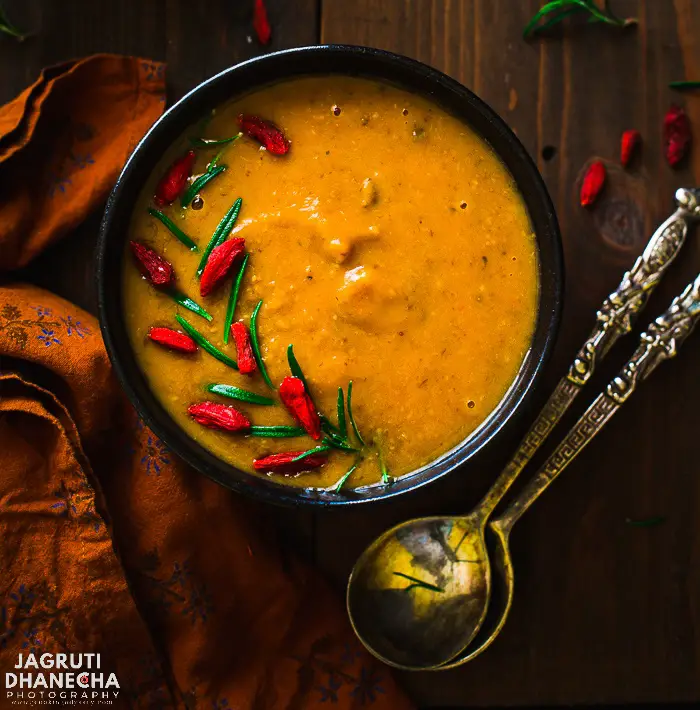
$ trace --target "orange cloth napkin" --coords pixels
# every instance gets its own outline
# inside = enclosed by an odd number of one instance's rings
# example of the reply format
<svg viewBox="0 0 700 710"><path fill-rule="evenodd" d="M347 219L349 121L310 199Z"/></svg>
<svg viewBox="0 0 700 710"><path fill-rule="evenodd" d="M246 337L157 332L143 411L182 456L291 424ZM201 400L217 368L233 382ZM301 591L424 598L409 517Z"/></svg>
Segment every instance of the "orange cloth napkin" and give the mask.
<svg viewBox="0 0 700 710"><path fill-rule="evenodd" d="M285 554L274 541L274 512L246 502L185 466L139 421L113 377L95 318L68 302L29 284L0 285L0 678L13 669L20 653L101 653L101 670L116 673L121 688L114 707L289 710L324 707L402 710L411 706L393 684L387 669L370 657L354 638L338 600L311 572ZM130 150L164 109L164 65L135 58L98 56L46 70L37 82L0 111L0 269L7 271L24 264L75 226L104 200ZM11 705L0 682L0 708Z"/></svg>

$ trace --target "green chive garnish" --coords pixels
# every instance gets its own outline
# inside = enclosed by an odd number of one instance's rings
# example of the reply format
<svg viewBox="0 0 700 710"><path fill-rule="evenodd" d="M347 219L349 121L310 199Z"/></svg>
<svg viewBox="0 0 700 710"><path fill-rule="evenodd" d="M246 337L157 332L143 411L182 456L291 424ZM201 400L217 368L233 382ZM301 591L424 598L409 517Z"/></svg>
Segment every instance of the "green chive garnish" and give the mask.
<svg viewBox="0 0 700 710"><path fill-rule="evenodd" d="M254 354L264 380L271 389L275 389L265 366L260 349L257 328L257 319L259 311L264 301L261 299L256 306L252 314L250 321L250 327L251 343Z"/></svg>
<svg viewBox="0 0 700 710"><path fill-rule="evenodd" d="M669 88L682 91L687 90L700 89L700 81L674 81L669 83Z"/></svg>
<svg viewBox="0 0 700 710"><path fill-rule="evenodd" d="M393 574L397 576L408 580L413 583L404 588L404 592L414 588L423 588L437 592L444 593L444 589L438 586L403 573L394 571Z"/></svg>
<svg viewBox="0 0 700 710"><path fill-rule="evenodd" d="M377 444L377 450L379 465L381 473L382 483L386 485L390 483L390 479L388 469L384 460L383 454L380 446Z"/></svg>
<svg viewBox="0 0 700 710"><path fill-rule="evenodd" d="M253 404L270 406L275 404L274 400L252 392L234 386L223 384L209 384L206 388L209 392L233 399Z"/></svg>
<svg viewBox="0 0 700 710"><path fill-rule="evenodd" d="M338 436L329 436L328 438L323 440L323 444L336 449L347 452L351 452L353 453L358 451L358 449L352 447L347 444L345 440L341 440Z"/></svg>
<svg viewBox="0 0 700 710"><path fill-rule="evenodd" d="M351 380L348 384L347 403L347 411L349 420L356 437L363 447L365 443L362 437L355 421L352 409L352 391L353 383Z"/></svg>
<svg viewBox="0 0 700 710"><path fill-rule="evenodd" d="M231 137L220 139L210 139L198 137L191 137L190 142L196 147L206 148L207 147L221 145L230 143L240 138L242 134L239 133Z"/></svg>
<svg viewBox="0 0 700 710"><path fill-rule="evenodd" d="M344 393L342 387L338 387L337 404L338 429L343 439L347 439L348 434L345 410Z"/></svg>
<svg viewBox="0 0 700 710"><path fill-rule="evenodd" d="M15 26L10 21L6 14L5 10L0 6L0 33L4 33L13 37L14 37L20 41L24 40L27 36L27 34L22 32Z"/></svg>
<svg viewBox="0 0 700 710"><path fill-rule="evenodd" d="M656 526L666 521L666 518L663 516L654 516L649 518L643 519L630 519L628 518L624 521L629 525L637 527L649 527Z"/></svg>
<svg viewBox="0 0 700 710"><path fill-rule="evenodd" d="M340 440L341 436L341 432L325 415L321 414L319 416L321 421L322 429L327 435L332 436L337 436Z"/></svg>
<svg viewBox="0 0 700 710"><path fill-rule="evenodd" d="M218 349L200 333L186 320L179 315L176 315L175 318L188 335L205 351L231 368L238 369L237 363Z"/></svg>
<svg viewBox="0 0 700 710"><path fill-rule="evenodd" d="M292 462L296 462L318 453L323 453L330 450L331 446L319 446L306 451L293 459L292 458Z"/></svg>
<svg viewBox="0 0 700 710"><path fill-rule="evenodd" d="M292 344L289 344L287 351L288 362L292 376L296 377L302 381L308 394L309 390L308 384L301 368L295 356Z"/></svg>
<svg viewBox="0 0 700 710"><path fill-rule="evenodd" d="M224 241L229 235L236 223L242 204L242 198L238 198L224 216L220 222L205 249L199 264L196 275L200 276L204 270L210 255L214 248Z"/></svg>
<svg viewBox="0 0 700 710"><path fill-rule="evenodd" d="M197 193L206 185L219 174L226 170L226 166L212 166L210 165L208 170L194 180L183 194L181 198L181 206L186 207L191 203Z"/></svg>
<svg viewBox="0 0 700 710"><path fill-rule="evenodd" d="M162 212L152 208L148 209L149 214L156 218L182 243L192 251L197 251L198 249L196 243L186 234L166 215Z"/></svg>
<svg viewBox="0 0 700 710"><path fill-rule="evenodd" d="M334 493L339 493L346 482L350 476L357 468L357 464L355 464L341 477L337 483L334 488Z"/></svg>
<svg viewBox="0 0 700 710"><path fill-rule="evenodd" d="M224 330L223 342L228 345L231 326L234 319L235 310L246 266L249 259L249 254L246 254L244 259L241 265L237 276L232 285L227 307Z"/></svg>
<svg viewBox="0 0 700 710"><path fill-rule="evenodd" d="M287 426L259 426L253 425L248 432L251 436L261 437L278 438L288 438L305 436L306 434L305 430L301 427Z"/></svg>
<svg viewBox="0 0 700 710"><path fill-rule="evenodd" d="M212 316L203 308L194 301L184 294L174 289L169 289L167 292L170 297L179 305L206 319L208 321L212 321Z"/></svg>

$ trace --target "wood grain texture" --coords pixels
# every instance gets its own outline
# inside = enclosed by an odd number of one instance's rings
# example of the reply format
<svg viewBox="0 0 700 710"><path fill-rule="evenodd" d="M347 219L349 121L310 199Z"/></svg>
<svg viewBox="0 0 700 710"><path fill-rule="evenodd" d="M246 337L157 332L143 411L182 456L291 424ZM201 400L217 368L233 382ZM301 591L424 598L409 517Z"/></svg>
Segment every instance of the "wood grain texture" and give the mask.
<svg viewBox="0 0 700 710"><path fill-rule="evenodd" d="M486 654L466 667L441 675L403 674L401 679L419 701L447 705L533 705L561 703L700 701L700 544L696 523L700 505L700 481L693 458L693 435L700 417L691 404L700 392L693 366L700 354L700 338L689 339L678 359L653 377L515 530L513 542L517 583L515 607L501 638ZM322 17L322 41L375 45L426 61L465 83L503 115L537 161L556 205L564 239L567 271L566 305L559 341L544 387L552 387L589 331L596 308L638 254L653 228L670 213L675 187L694 184L700 176L700 151L695 151L692 167L672 172L661 158L661 118L672 100L686 105L695 126L700 126L700 97L682 96L667 89L668 81L685 77L700 78L700 3L659 0L613 2L617 14L639 16L640 27L623 31L597 26L576 26L527 43L520 38L522 28L541 3L498 0L359 0L353 3L325 2ZM654 296L640 326L659 313L700 268L697 235L693 233L680 260ZM594 156L610 162L610 184L596 210L585 212L577 204L581 168ZM612 355L561 430L567 427L634 349L637 332ZM646 140L640 162L629 174L616 168L620 134L627 128L638 128ZM327 560L331 546L339 548L335 517L318 523L319 557ZM625 518L665 515L669 520L658 528L640 529L625 525ZM485 489L472 486L451 503L456 510L470 510ZM360 549L356 525L348 518L342 544ZM336 555L334 570L339 584L350 566ZM552 160L541 157L545 145L557 149ZM478 473L486 486L498 469ZM365 535L366 541L382 526L377 519Z"/></svg>
<svg viewBox="0 0 700 710"><path fill-rule="evenodd" d="M517 588L515 606L502 637L485 655L467 667L444 674L403 674L402 681L421 706L531 705L615 702L700 701L700 531L700 480L693 438L700 419L695 405L700 389L693 367L700 354L700 336L688 340L677 360L655 375L515 530L514 542ZM661 119L671 100L685 105L700 132L700 95L676 95L666 87L672 79L700 79L700 2L693 0L613 0L618 14L639 16L640 27L624 31L594 26L575 26L528 43L521 39L522 28L541 2L524 0L267 0L274 33L270 50L320 41L368 44L404 53L440 68L469 86L504 116L536 160L555 201L564 237L567 272L566 307L558 345L540 396L555 384L591 326L595 309L631 263L652 230L670 211L674 187L696 183L700 177L700 149L695 150L690 165L672 172L661 157ZM238 1L130 0L4 0L4 5L18 25L35 30L36 36L20 44L0 37L0 101L9 100L35 78L42 66L94 52L131 53L168 61L168 97L173 100L210 75L261 50L251 41L251 3ZM456 475L404 500L367 509L310 515L267 509L263 514L280 522L280 536L304 554L312 554L341 591L354 559L371 539L389 525L413 515L468 510L478 501L517 439L518 432L465 476ZM93 310L91 257L100 212L75 234L20 274ZM659 313L700 267L697 234L692 234L682 256L655 295L640 326ZM596 155L609 163L611 183L597 208L587 213L577 206L577 188L583 166ZM565 429L632 351L639 329L610 358L561 430ZM621 131L634 127L642 132L645 142L639 162L630 173L615 168ZM665 515L668 521L655 529L631 528L624 519ZM542 157L545 146L556 149L550 160Z"/></svg>

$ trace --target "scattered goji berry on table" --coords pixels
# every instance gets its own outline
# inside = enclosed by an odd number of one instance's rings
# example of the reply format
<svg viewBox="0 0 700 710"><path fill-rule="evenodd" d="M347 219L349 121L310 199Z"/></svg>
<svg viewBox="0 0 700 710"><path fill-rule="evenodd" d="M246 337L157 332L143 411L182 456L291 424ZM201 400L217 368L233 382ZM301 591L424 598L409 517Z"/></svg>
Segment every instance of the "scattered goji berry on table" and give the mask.
<svg viewBox="0 0 700 710"><path fill-rule="evenodd" d="M623 132L621 139L621 143L620 162L623 167L627 167L638 148L641 144L641 135L639 131L633 129Z"/></svg>
<svg viewBox="0 0 700 710"><path fill-rule="evenodd" d="M197 352L198 348L194 340L187 335L179 331L164 327L152 327L149 331L148 336L150 340L166 348L177 352L189 354Z"/></svg>
<svg viewBox="0 0 700 710"><path fill-rule="evenodd" d="M160 207L172 204L182 193L192 172L196 156L194 150L189 150L186 154L174 161L156 187L154 198L154 202Z"/></svg>
<svg viewBox="0 0 700 710"><path fill-rule="evenodd" d="M295 459L305 453L304 451L296 451L270 455L261 459L254 459L253 464L255 471L284 474L289 475L318 468L325 464L327 460L326 456L322 454L313 454L295 462Z"/></svg>
<svg viewBox="0 0 700 710"><path fill-rule="evenodd" d="M602 161L594 161L587 169L582 182L580 196L580 202L582 206L590 206L596 201L604 185L606 177L606 170Z"/></svg>
<svg viewBox="0 0 700 710"><path fill-rule="evenodd" d="M250 430L251 424L247 417L232 406L228 405L224 405L209 401L193 404L187 410L189 415L198 423L209 428L233 432L245 432Z"/></svg>
<svg viewBox="0 0 700 710"><path fill-rule="evenodd" d="M138 267L143 276L154 286L158 288L164 288L170 286L174 280L174 271L172 265L164 258L158 254L153 249L135 241L131 241L130 246Z"/></svg>
<svg viewBox="0 0 700 710"><path fill-rule="evenodd" d="M267 45L271 38L271 29L264 0L254 0L254 14L253 23L256 34L259 41L262 45Z"/></svg>
<svg viewBox="0 0 700 710"><path fill-rule="evenodd" d="M672 105L664 117L663 128L664 152L668 164L673 167L680 163L687 153L691 142L691 127L690 122L684 110L680 107Z"/></svg>
<svg viewBox="0 0 700 710"><path fill-rule="evenodd" d="M302 380L296 377L286 376L281 384L279 390L280 398L285 406L300 426L315 440L321 439L321 425L320 418L311 398L307 392Z"/></svg>
<svg viewBox="0 0 700 710"><path fill-rule="evenodd" d="M200 284L200 292L202 297L207 296L223 282L229 273L234 262L239 255L242 255L245 249L245 239L241 238L234 238L224 242L212 250L201 277Z"/></svg>
<svg viewBox="0 0 700 710"><path fill-rule="evenodd" d="M251 374L257 371L257 363L252 348L248 329L242 322L236 322L231 325L231 333L235 342L237 353L237 360L239 371L243 374Z"/></svg>
<svg viewBox="0 0 700 710"><path fill-rule="evenodd" d="M238 119L240 127L244 134L254 139L262 145L271 153L275 155L284 155L290 150L290 143L280 129L272 123L251 115L245 115L241 114Z"/></svg>

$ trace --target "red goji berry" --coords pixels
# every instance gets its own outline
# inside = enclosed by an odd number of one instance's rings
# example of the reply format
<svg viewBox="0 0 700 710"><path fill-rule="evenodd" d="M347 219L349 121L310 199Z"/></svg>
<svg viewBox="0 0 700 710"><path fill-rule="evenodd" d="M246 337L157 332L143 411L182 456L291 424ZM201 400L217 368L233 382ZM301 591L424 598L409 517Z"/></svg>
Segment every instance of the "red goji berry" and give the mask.
<svg viewBox="0 0 700 710"><path fill-rule="evenodd" d="M299 425L315 440L321 439L321 425L319 416L311 398L306 391L303 381L296 377L286 376L280 386L279 391L280 398Z"/></svg>
<svg viewBox="0 0 700 710"><path fill-rule="evenodd" d="M256 34L259 41L262 45L267 45L271 38L271 29L264 0L254 0L254 14L253 23Z"/></svg>
<svg viewBox="0 0 700 710"><path fill-rule="evenodd" d="M224 242L214 249L210 255L201 277L200 284L200 292L202 297L207 296L221 284L229 273L234 262L239 255L243 254L245 247L245 239L241 238L235 238Z"/></svg>
<svg viewBox="0 0 700 710"><path fill-rule="evenodd" d="M245 432L250 430L251 424L248 418L234 407L229 405L224 405L209 401L205 401L190 406L187 411L190 416L198 423L209 428L234 432Z"/></svg>
<svg viewBox="0 0 700 710"><path fill-rule="evenodd" d="M246 326L240 322L232 323L230 332L234 339L236 347L238 368L240 373L245 374L251 374L257 371L257 363L253 353L249 332Z"/></svg>
<svg viewBox="0 0 700 710"><path fill-rule="evenodd" d="M174 271L172 265L164 258L158 254L152 249L136 241L131 241L130 246L138 267L143 276L154 286L158 288L165 288L171 285L174 280Z"/></svg>
<svg viewBox="0 0 700 710"><path fill-rule="evenodd" d="M325 464L327 460L326 456L322 454L312 454L298 461L293 460L305 452L303 451L297 451L295 452L288 452L270 455L261 459L255 459L253 462L254 470L262 472L278 473L289 475L318 468Z"/></svg>
<svg viewBox="0 0 700 710"><path fill-rule="evenodd" d="M248 136L256 140L262 145L271 153L275 155L284 155L290 150L290 143L280 129L272 123L251 115L246 115L240 114L238 119L241 130Z"/></svg>
<svg viewBox="0 0 700 710"><path fill-rule="evenodd" d="M172 204L182 193L192 172L192 170L196 157L194 150L189 150L186 154L173 162L159 182L155 190L154 201L158 206L164 206Z"/></svg>
<svg viewBox="0 0 700 710"><path fill-rule="evenodd" d="M664 152L668 164L673 167L680 163L687 153L691 142L691 126L688 118L684 110L678 106L672 105L664 117L663 128Z"/></svg>
<svg viewBox="0 0 700 710"><path fill-rule="evenodd" d="M633 129L623 132L621 139L621 143L620 162L623 167L627 167L637 149L641 143L641 135L639 131Z"/></svg>
<svg viewBox="0 0 700 710"><path fill-rule="evenodd" d="M580 195L580 202L582 206L589 206L594 203L601 191L604 185L606 177L606 170L602 161L594 161L588 168L583 178Z"/></svg>
<svg viewBox="0 0 700 710"><path fill-rule="evenodd" d="M197 352L198 348L194 340L187 335L179 331L164 327L152 327L149 331L148 336L152 341L164 347L177 352L191 354Z"/></svg>

